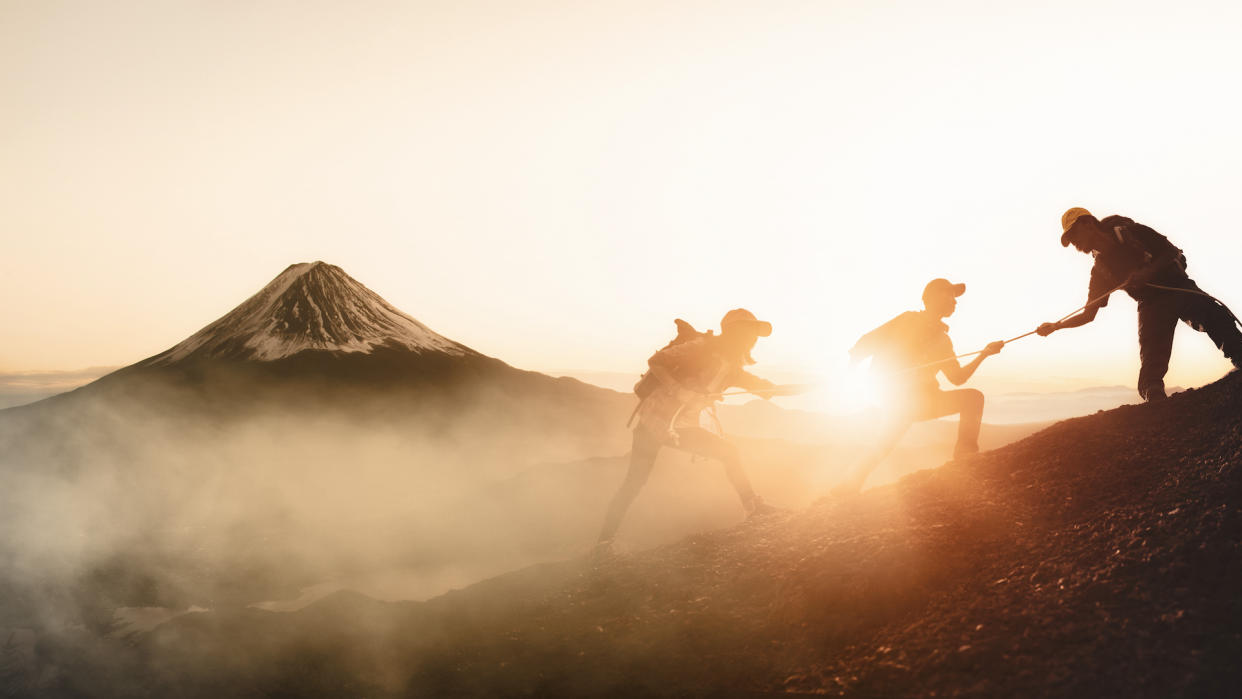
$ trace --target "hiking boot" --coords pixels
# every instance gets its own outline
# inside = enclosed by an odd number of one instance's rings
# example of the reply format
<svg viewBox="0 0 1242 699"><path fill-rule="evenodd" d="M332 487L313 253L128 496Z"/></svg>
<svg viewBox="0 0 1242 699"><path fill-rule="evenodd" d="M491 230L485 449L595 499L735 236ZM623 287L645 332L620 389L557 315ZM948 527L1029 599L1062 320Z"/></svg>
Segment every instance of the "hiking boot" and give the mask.
<svg viewBox="0 0 1242 699"><path fill-rule="evenodd" d="M1154 386L1148 388L1142 395L1145 402L1149 403L1158 402L1167 399L1167 395L1163 386Z"/></svg>
<svg viewBox="0 0 1242 699"><path fill-rule="evenodd" d="M751 519L768 515L780 512L780 509L773 506L767 503L759 496L755 496L751 501L747 509L747 519Z"/></svg>
<svg viewBox="0 0 1242 699"><path fill-rule="evenodd" d="M969 444L965 445L956 445L953 454L953 460L960 460L968 458L978 454L981 451L977 444Z"/></svg>
<svg viewBox="0 0 1242 699"><path fill-rule="evenodd" d="M588 557L592 563L599 563L618 557L618 551L616 545L613 539L606 539L598 542L588 553Z"/></svg>

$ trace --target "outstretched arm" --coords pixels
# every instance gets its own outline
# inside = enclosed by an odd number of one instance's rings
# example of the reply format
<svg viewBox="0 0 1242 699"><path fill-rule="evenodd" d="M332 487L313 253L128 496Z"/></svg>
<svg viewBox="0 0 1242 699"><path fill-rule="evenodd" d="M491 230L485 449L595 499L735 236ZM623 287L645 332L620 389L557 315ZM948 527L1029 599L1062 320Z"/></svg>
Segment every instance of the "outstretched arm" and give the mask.
<svg viewBox="0 0 1242 699"><path fill-rule="evenodd" d="M973 360L964 366L959 364L956 359L951 359L942 364L940 370L953 385L960 386L966 383L987 357L997 353L1003 348L1004 342L997 341L990 344Z"/></svg>
<svg viewBox="0 0 1242 699"><path fill-rule="evenodd" d="M765 399L771 399L772 393L765 393L763 389L769 389L775 387L774 383L766 379L761 378L743 370L738 370L731 384L743 388Z"/></svg>
<svg viewBox="0 0 1242 699"><path fill-rule="evenodd" d="M1080 313L1066 320L1052 323L1044 323L1039 326L1036 331L1040 336L1046 336L1058 330L1079 327L1093 321L1098 313L1099 305L1091 305L1086 308Z"/></svg>

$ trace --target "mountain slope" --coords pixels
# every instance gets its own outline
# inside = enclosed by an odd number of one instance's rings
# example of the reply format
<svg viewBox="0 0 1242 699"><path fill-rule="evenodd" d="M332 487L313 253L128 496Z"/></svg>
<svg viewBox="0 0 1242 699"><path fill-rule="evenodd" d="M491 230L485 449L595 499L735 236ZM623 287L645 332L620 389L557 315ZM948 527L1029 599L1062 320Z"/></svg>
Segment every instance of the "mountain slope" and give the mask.
<svg viewBox="0 0 1242 699"><path fill-rule="evenodd" d="M111 373L74 391L52 398L53 403L109 391L117 395L193 389L201 399L233 399L232 409L263 401L264 390L308 387L325 397L351 397L358 389L374 394L417 393L417 400L451 397L492 383L491 394L531 391L536 397L603 400L616 410L633 401L626 396L570 379L560 379L515 368L441 335L401 311L334 265L315 262L292 264L259 291L226 314L165 351ZM278 397L295 409L303 396ZM343 396L329 396L334 389Z"/></svg>
<svg viewBox="0 0 1242 699"><path fill-rule="evenodd" d="M441 335L396 308L334 265L316 262L293 264L236 308L164 352L113 372L85 386L36 403L0 411L0 436L10 441L81 441L81 423L107 421L105 439L122 443L142 437L116 432L162 430L167 423L236 425L272 417L285 421L331 419L367 430L377 427L407 431L452 447L469 460L491 463L504 459L511 467L623 450L627 441L624 423L635 399L574 380L520 370ZM85 444L83 451L94 451L98 444ZM71 436L50 434L70 430Z"/></svg>
<svg viewBox="0 0 1242 699"><path fill-rule="evenodd" d="M230 359L275 360L309 350L343 352L367 352L379 346L402 348L416 353L437 352L453 355L477 354L473 350L437 334L416 320L398 310L336 266L321 262L292 264L256 294L227 314L165 352L141 362L139 366L163 366L194 359Z"/></svg>
<svg viewBox="0 0 1242 699"><path fill-rule="evenodd" d="M48 610L24 603L0 604L0 630L10 612L23 620L65 613L82 623L106 627L117 607L214 606L279 599L345 571L445 566L427 554L451 549L439 530L470 527L473 515L453 506L484 485L541 463L625 452L629 439L624 425L635 398L575 381L524 371L435 334L329 264L294 265L233 311L167 351L109 374L83 387L36 403L0 411L0 599L21 599L25 592L52 597Z"/></svg>
<svg viewBox="0 0 1242 699"><path fill-rule="evenodd" d="M201 688L241 690L279 686L302 695L328 695L344 686L367 687L376 695L673 695L787 691L854 696L1224 696L1242 680L1236 658L1242 647L1242 516L1239 504L1242 493L1242 381L1237 375L1155 405L1130 406L1064 422L1005 448L918 474L844 502L821 502L811 508L689 538L677 544L592 565L581 559L527 569L421 604L390 604L340 594L290 616L237 613L192 614L158 628L142 645L195 696ZM296 658L316 658L314 677L290 674ZM227 682L203 670L222 667L233 673Z"/></svg>

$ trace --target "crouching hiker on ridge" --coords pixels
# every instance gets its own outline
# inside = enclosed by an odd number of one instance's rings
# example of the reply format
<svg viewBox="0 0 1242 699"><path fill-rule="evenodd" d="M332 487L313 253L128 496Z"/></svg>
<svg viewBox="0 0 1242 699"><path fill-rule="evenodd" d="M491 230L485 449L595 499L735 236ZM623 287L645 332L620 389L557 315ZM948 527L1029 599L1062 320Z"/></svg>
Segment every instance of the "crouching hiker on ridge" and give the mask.
<svg viewBox="0 0 1242 699"><path fill-rule="evenodd" d="M637 409L629 469L624 481L611 502L599 538L599 545L606 547L612 542L626 512L649 477L661 447L668 446L721 461L748 515L761 514L775 510L756 495L744 471L736 447L719 434L718 422L714 422L714 403L725 389L736 386L752 391L764 398L772 397L763 390L774 388L774 384L744 371L743 366L753 363L750 354L759 337L769 337L772 327L745 309L735 309L727 313L721 321L721 334L697 333L683 321L678 321L679 336L649 359L649 370L634 388L642 400ZM714 423L710 428L702 425L710 420Z"/></svg>
<svg viewBox="0 0 1242 699"><path fill-rule="evenodd" d="M954 385L961 386L972 376L985 358L1001 351L1004 342L992 342L964 367L957 361L947 325L941 321L955 311L958 297L965 292L965 284L953 284L944 279L934 279L926 285L922 295L924 310L905 312L863 336L850 351L851 363L858 363L873 356L872 367L884 385L883 408L888 411L877 443L845 482L833 489L833 495L850 495L858 492L871 472L892 450L905 432L914 423L959 413L960 419L954 456L959 457L977 453L985 396L976 389L941 391L936 375L942 373Z"/></svg>
<svg viewBox="0 0 1242 699"><path fill-rule="evenodd" d="M1242 367L1242 336L1233 313L1221 302L1201 290L1186 274L1186 260L1181 250L1156 231L1125 217L1115 215L1097 219L1085 209L1074 207L1063 213L1061 244L1095 256L1090 278L1087 304L1081 313L1061 322L1041 324L1037 331L1042 337L1058 330L1076 327L1092 322L1113 291L1124 289L1137 303L1141 369L1138 378L1138 393L1146 401L1165 399L1164 377L1168 369L1177 322L1181 320L1198 331L1205 332L1235 367Z"/></svg>

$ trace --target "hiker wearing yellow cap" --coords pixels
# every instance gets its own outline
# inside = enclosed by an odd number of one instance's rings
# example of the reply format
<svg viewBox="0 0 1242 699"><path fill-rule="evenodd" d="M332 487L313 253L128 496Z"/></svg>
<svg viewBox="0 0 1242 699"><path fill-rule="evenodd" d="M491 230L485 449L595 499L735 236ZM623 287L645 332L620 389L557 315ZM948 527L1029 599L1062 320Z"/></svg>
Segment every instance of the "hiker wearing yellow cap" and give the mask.
<svg viewBox="0 0 1242 699"><path fill-rule="evenodd" d="M648 360L649 371L635 388L642 400L637 411L629 469L625 479L610 504L599 539L600 550L609 549L625 514L650 475L660 450L667 446L721 461L748 515L761 515L775 510L755 493L745 473L737 448L720 434L718 422L714 421L714 404L724 390L735 385L768 399L775 384L745 371L744 366L755 363L750 354L758 339L771 335L772 326L745 309L733 309L722 318L720 335L696 332L683 321L679 322L679 337Z"/></svg>
<svg viewBox="0 0 1242 699"><path fill-rule="evenodd" d="M845 481L832 490L834 495L846 495L858 492L870 473L891 451L912 423L956 414L960 415L955 458L977 453L985 396L976 389L941 391L937 376L942 373L953 385L961 386L973 375L985 358L1001 351L1004 342L992 342L965 366L959 364L944 319L955 311L958 297L965 293L966 284L954 284L944 279L934 279L926 285L922 296L924 310L903 313L863 336L850 351L851 362L858 363L871 356L874 377L885 385L884 407L888 412L879 441Z"/></svg>
<svg viewBox="0 0 1242 699"><path fill-rule="evenodd" d="M1082 326L1094 320L1100 308L1106 306L1112 291L1123 289L1137 302L1141 367L1138 380L1138 392L1146 402L1166 398L1164 382L1178 319L1208 335L1235 367L1242 367L1242 336L1236 318L1224 304L1201 290L1187 275L1185 255L1165 237L1149 227L1115 214L1099 220L1086 209L1074 206L1062 215L1061 244L1095 256L1089 284L1088 301L1082 312L1064 321L1042 324L1037 331L1042 337L1058 330Z"/></svg>

